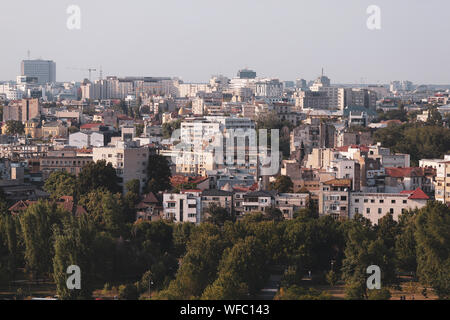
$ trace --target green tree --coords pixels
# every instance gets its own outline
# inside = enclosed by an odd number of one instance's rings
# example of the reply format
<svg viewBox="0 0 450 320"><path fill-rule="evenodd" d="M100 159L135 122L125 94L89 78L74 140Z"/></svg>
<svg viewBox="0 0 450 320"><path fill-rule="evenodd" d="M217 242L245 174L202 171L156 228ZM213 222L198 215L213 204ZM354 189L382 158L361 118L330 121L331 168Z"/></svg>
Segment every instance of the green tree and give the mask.
<svg viewBox="0 0 450 320"><path fill-rule="evenodd" d="M224 253L218 271L218 278L209 286L205 290L201 299L214 300L221 300L244 299L257 293L265 283L268 276L267 259L262 244L254 237L247 237L246 239L238 241L231 249L229 247Z"/></svg>
<svg viewBox="0 0 450 320"><path fill-rule="evenodd" d="M278 191L280 193L289 193L293 192L293 188L294 186L292 181L290 177L281 175L282 176L277 177L276 181L271 185L271 189L274 190Z"/></svg>
<svg viewBox="0 0 450 320"><path fill-rule="evenodd" d="M24 124L21 121L9 120L6 123L6 133L12 135L21 135L25 133L25 128Z"/></svg>
<svg viewBox="0 0 450 320"><path fill-rule="evenodd" d="M139 297L138 290L135 284L127 284L125 285L121 285L119 288L119 299L124 300L138 300Z"/></svg>
<svg viewBox="0 0 450 320"><path fill-rule="evenodd" d="M86 165L80 173L77 179L77 191L78 197L87 194L92 191L100 188L104 188L112 193L120 193L122 192L121 188L118 183L119 181L116 172L111 163L107 164L105 160L102 160L95 163L92 162Z"/></svg>
<svg viewBox="0 0 450 320"><path fill-rule="evenodd" d="M162 131L164 139L168 139L171 138L172 134L175 130L180 129L181 125L181 120L175 120L177 121L167 122L162 125Z"/></svg>
<svg viewBox="0 0 450 320"><path fill-rule="evenodd" d="M53 199L58 199L63 196L73 196L76 186L76 177L64 171L55 171L50 174L49 178L45 181L44 188L50 194Z"/></svg>
<svg viewBox="0 0 450 320"><path fill-rule="evenodd" d="M336 273L332 270L331 271L327 273L326 278L327 281L330 286L335 286L339 278L338 277Z"/></svg>
<svg viewBox="0 0 450 320"><path fill-rule="evenodd" d="M399 227L400 229L395 241L395 252L397 259L397 267L400 271L411 272L416 272L417 268L417 245L415 237L416 228L415 227L415 218L414 213L407 213L400 216Z"/></svg>
<svg viewBox="0 0 450 320"><path fill-rule="evenodd" d="M162 291L157 295L157 299L172 300L187 300L197 298L201 296L206 287L216 279L218 266L223 252L227 245L222 236L218 227L211 224L203 224L194 229L192 233L187 247L187 251L183 258L179 269L174 280L170 282L168 288Z"/></svg>
<svg viewBox="0 0 450 320"><path fill-rule="evenodd" d="M450 299L450 210L447 205L437 202L430 202L427 206L419 210L416 220L416 228L415 235L417 243L417 261L418 265L417 272L421 283L431 286L438 296L442 299Z"/></svg>
<svg viewBox="0 0 450 320"><path fill-rule="evenodd" d="M290 301L301 300L330 300L331 298L327 293L311 288L305 288L295 285L285 288L281 288L279 292L275 298L275 300L286 300Z"/></svg>
<svg viewBox="0 0 450 320"><path fill-rule="evenodd" d="M169 190L172 188L170 180L171 176L171 172L168 161L163 156L159 155L150 155L148 163L147 170L148 184L147 182L146 192L152 192L156 194L161 191Z"/></svg>
<svg viewBox="0 0 450 320"><path fill-rule="evenodd" d="M17 268L21 265L23 252L22 251L19 244L20 240L18 232L19 222L17 218L10 215L1 216L0 214L0 283L4 283L8 280L15 279Z"/></svg>
<svg viewBox="0 0 450 320"><path fill-rule="evenodd" d="M112 235L118 237L122 235L126 235L125 223L126 219L123 202L120 194L113 194L108 190L100 188L89 193L80 198L79 203L81 205L86 209L89 215L100 230L107 231Z"/></svg>
<svg viewBox="0 0 450 320"><path fill-rule="evenodd" d="M390 300L392 296L388 288L383 288L379 290L370 290L368 296L368 300Z"/></svg>
<svg viewBox="0 0 450 320"><path fill-rule="evenodd" d="M279 209L275 207L270 207L266 209L265 214L265 219L270 220L277 221L281 221L284 219L283 214L280 209Z"/></svg>
<svg viewBox="0 0 450 320"><path fill-rule="evenodd" d="M218 226L222 226L224 225L226 221L232 221L235 219L234 218L226 208L221 207L214 203L209 206L209 208L205 211L208 215L206 221L210 223L214 224Z"/></svg>
<svg viewBox="0 0 450 320"><path fill-rule="evenodd" d="M418 165L419 159L430 158L441 158L450 151L450 129L434 125L424 125L414 124L412 125L404 125L400 126L396 125L389 126L385 128L377 130L374 135L375 140L382 143L383 146L390 148L393 152L410 154L412 165Z"/></svg>
<svg viewBox="0 0 450 320"><path fill-rule="evenodd" d="M53 240L54 242L53 229L62 223L62 219L69 214L59 208L56 204L43 201L39 202L28 207L26 211L20 216L20 222L25 249L25 255L26 269L35 277L49 275L52 271L52 260L54 253Z"/></svg>

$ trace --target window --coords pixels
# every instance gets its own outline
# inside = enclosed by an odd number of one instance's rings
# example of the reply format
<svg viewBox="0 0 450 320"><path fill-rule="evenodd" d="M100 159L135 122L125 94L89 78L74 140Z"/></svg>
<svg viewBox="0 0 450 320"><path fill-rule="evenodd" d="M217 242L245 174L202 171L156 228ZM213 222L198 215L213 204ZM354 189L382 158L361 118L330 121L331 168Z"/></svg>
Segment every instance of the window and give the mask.
<svg viewBox="0 0 450 320"><path fill-rule="evenodd" d="M379 203L383 204L385 202L383 201L385 200L381 199L380 198Z"/></svg>
<svg viewBox="0 0 450 320"><path fill-rule="evenodd" d="M391 200L391 203L394 204L396 203L396 200Z"/></svg>
<svg viewBox="0 0 450 320"><path fill-rule="evenodd" d="M364 203L368 203L368 199L364 199Z"/></svg>
<svg viewBox="0 0 450 320"><path fill-rule="evenodd" d="M382 214L382 208L379 208L378 210L378 214Z"/></svg>
<svg viewBox="0 0 450 320"><path fill-rule="evenodd" d="M370 214L370 208L367 208L366 212L368 213L366 214Z"/></svg>
<svg viewBox="0 0 450 320"><path fill-rule="evenodd" d="M347 197L345 196L341 196L341 201L346 201L347 199Z"/></svg>
<svg viewBox="0 0 450 320"><path fill-rule="evenodd" d="M355 199L355 203L359 203L360 202L359 199Z"/></svg>
<svg viewBox="0 0 450 320"><path fill-rule="evenodd" d="M359 212L359 208L355 208L355 214L358 214Z"/></svg>
<svg viewBox="0 0 450 320"><path fill-rule="evenodd" d="M375 199L371 199L371 203L375 203Z"/></svg>
<svg viewBox="0 0 450 320"><path fill-rule="evenodd" d="M403 204L407 204L407 200L403 200Z"/></svg>
<svg viewBox="0 0 450 320"><path fill-rule="evenodd" d="M390 210L390 214L394 214L394 209L392 207Z"/></svg>

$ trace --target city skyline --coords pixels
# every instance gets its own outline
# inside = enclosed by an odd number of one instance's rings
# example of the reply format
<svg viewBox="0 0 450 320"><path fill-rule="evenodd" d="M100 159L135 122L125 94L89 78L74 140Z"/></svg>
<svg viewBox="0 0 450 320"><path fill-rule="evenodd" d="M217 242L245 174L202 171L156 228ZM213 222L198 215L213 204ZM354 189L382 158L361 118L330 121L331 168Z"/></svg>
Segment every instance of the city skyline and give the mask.
<svg viewBox="0 0 450 320"><path fill-rule="evenodd" d="M81 30L69 30L66 26L68 1L29 3L25 1L0 3L0 19L4 31L4 42L10 45L2 54L0 79L6 81L15 79L20 73L20 60L28 58L28 49L32 58L50 59L57 63L57 81L80 81L88 76L88 72L74 69L97 68L91 79L98 79L100 65L105 76L112 75L161 76L180 77L186 82L206 82L212 74L222 74L228 77L234 77L237 70L247 67L256 71L260 77L275 77L281 80L316 79L322 67L334 83L386 84L393 80L408 79L417 84L450 84L448 73L450 48L444 40L450 26L442 23L450 6L448 2L439 0L423 3L416 1L398 1L394 3L382 0L375 3L367 1L351 1L339 4L328 1L317 1L313 3L296 3L288 0L282 4L262 1L257 3L230 1L220 5L202 1L187 4L178 1L143 3L131 0L127 6L112 3L79 1L74 4L81 8ZM369 16L366 10L373 3L381 8L381 30L369 30L365 24ZM26 20L20 25L14 22L21 18Z"/></svg>

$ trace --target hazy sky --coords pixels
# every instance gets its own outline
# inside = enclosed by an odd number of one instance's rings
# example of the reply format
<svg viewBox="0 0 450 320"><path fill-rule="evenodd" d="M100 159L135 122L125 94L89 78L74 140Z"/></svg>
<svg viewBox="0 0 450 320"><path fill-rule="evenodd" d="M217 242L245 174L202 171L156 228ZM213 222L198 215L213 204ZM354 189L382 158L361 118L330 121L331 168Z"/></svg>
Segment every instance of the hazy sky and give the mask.
<svg viewBox="0 0 450 320"><path fill-rule="evenodd" d="M283 80L293 80L300 77L309 80L318 76L322 67L333 82L359 83L363 77L365 83L381 83L399 79L407 79L419 83L450 84L450 1L445 0L260 0L69 0L0 0L0 80L14 79L20 72L20 61L26 57L29 48L32 58L53 59L57 64L57 81L78 80L87 77L89 73L70 69L103 66L103 75L168 76L180 76L184 81L206 82L212 74L222 74L232 78L241 67L253 68L260 76L277 77ZM369 15L365 12L369 5L378 5L381 9L381 30L370 31L365 25ZM66 26L68 5L77 4L81 9L81 30L69 30Z"/></svg>

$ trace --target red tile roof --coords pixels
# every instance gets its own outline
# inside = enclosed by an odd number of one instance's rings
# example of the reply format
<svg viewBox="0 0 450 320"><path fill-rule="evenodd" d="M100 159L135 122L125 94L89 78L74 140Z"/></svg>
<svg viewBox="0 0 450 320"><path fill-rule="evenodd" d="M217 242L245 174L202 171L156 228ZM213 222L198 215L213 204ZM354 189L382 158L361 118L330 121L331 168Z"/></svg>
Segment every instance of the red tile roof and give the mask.
<svg viewBox="0 0 450 320"><path fill-rule="evenodd" d="M407 168L385 168L386 174L388 176L396 178L424 176L423 169L419 167L411 167Z"/></svg>
<svg viewBox="0 0 450 320"><path fill-rule="evenodd" d="M400 193L405 194L410 194L410 197L409 195L408 199L415 200L429 200L430 198L430 197L426 195L424 191L419 188L413 191L404 191Z"/></svg>
<svg viewBox="0 0 450 320"><path fill-rule="evenodd" d="M90 129L104 125L101 123L88 123L90 124L85 124L80 127L82 129Z"/></svg>

